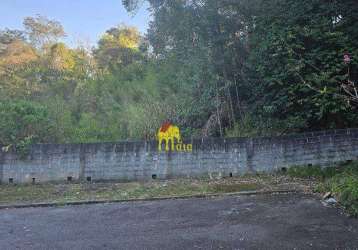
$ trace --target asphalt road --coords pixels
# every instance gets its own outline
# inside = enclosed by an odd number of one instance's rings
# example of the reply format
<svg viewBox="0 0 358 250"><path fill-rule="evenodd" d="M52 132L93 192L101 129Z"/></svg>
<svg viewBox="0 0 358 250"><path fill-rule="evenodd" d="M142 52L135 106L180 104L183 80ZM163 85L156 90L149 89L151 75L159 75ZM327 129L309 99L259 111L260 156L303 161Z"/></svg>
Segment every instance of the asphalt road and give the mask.
<svg viewBox="0 0 358 250"><path fill-rule="evenodd" d="M204 199L171 200L147 202L138 202L73 206L66 207L34 208L0 210L0 249L134 249L358 249L358 220L346 217L338 209L323 206L320 201L308 196L297 194L288 194L284 195L248 196Z"/></svg>

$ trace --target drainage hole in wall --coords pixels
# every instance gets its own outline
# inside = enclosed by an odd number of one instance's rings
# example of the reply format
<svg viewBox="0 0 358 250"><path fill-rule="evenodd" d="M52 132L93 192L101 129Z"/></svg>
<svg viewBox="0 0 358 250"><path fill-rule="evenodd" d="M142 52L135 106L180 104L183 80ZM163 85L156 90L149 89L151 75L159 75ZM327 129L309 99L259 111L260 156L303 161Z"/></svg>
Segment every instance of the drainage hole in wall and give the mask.
<svg viewBox="0 0 358 250"><path fill-rule="evenodd" d="M67 181L71 182L72 180L72 176L68 176L67 179Z"/></svg>
<svg viewBox="0 0 358 250"><path fill-rule="evenodd" d="M36 179L34 178L32 178L32 184L35 184L36 183Z"/></svg>
<svg viewBox="0 0 358 250"><path fill-rule="evenodd" d="M91 177L87 177L86 180L89 182L91 182L92 178L91 180Z"/></svg>
<svg viewBox="0 0 358 250"><path fill-rule="evenodd" d="M283 173L287 172L287 168L286 167L282 167L281 170Z"/></svg>
<svg viewBox="0 0 358 250"><path fill-rule="evenodd" d="M313 165L312 164L308 164L308 167L312 167Z"/></svg>
<svg viewBox="0 0 358 250"><path fill-rule="evenodd" d="M13 182L13 178L9 178L9 183L12 184Z"/></svg>
<svg viewBox="0 0 358 250"><path fill-rule="evenodd" d="M232 179L233 175L232 173L231 173L229 173L229 177L231 177Z"/></svg>
<svg viewBox="0 0 358 250"><path fill-rule="evenodd" d="M155 179L157 179L157 175L155 174L153 174L152 177L153 181Z"/></svg>

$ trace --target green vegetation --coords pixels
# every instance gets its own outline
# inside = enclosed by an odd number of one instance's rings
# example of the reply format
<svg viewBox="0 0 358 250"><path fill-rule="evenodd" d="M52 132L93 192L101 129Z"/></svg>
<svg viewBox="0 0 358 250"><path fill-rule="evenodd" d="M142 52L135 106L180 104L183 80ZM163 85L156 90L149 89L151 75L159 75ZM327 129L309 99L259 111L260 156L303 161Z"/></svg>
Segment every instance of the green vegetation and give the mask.
<svg viewBox="0 0 358 250"><path fill-rule="evenodd" d="M16 102L6 101L0 102L0 115L1 119L0 126L0 137L3 144L9 145L2 150L6 151L10 145L16 146L16 148L22 155L26 155L26 151L29 145L38 141L40 138L49 141L51 140L50 136L52 131L51 124L49 118L48 110L41 105L21 100Z"/></svg>
<svg viewBox="0 0 358 250"><path fill-rule="evenodd" d="M315 192L322 193L331 192L341 205L343 205L351 215L358 216L358 162L342 164L334 167L322 168L318 166L298 166L289 168L286 174L279 174L272 175L266 174L248 175L232 178L210 179L203 178L199 179L184 179L161 181L124 183L112 182L84 183L52 183L19 185L15 184L5 185L0 185L0 205L17 204L29 204L41 202L60 202L58 203L79 201L120 200L185 196L211 194L221 194L245 191L253 191L300 190L306 192Z"/></svg>
<svg viewBox="0 0 358 250"><path fill-rule="evenodd" d="M354 216L358 216L358 162L353 162L351 163L341 164L335 167L322 168L318 166L313 166L293 167L288 170L288 174L292 177L306 178L311 177L319 179L320 181L316 188L316 191L322 193L328 192L332 192L342 205L346 208L348 212Z"/></svg>
<svg viewBox="0 0 358 250"><path fill-rule="evenodd" d="M60 203L73 201L120 200L147 198L153 198L196 195L228 193L244 191L248 191L263 190L264 186L268 182L257 178L246 179L235 178L215 180L203 179L188 179L164 181L142 182L120 183L113 182L93 183L42 184L28 185L0 185L0 204L20 204L44 202L58 202Z"/></svg>
<svg viewBox="0 0 358 250"><path fill-rule="evenodd" d="M307 178L316 178L320 180L324 180L324 179L332 177L337 174L343 171L342 167L329 167L323 168L320 166L315 165L313 166L296 166L289 168L287 173L290 177Z"/></svg>
<svg viewBox="0 0 358 250"><path fill-rule="evenodd" d="M124 26L109 27L93 49L82 46L71 48L62 42L65 32L60 22L40 16L24 18L22 30L0 29L0 144L4 152L13 148L25 156L30 143L77 143L115 141L129 138L136 139L154 139L157 130L164 121L169 120L179 126L184 136L244 136L273 135L293 132L358 126L358 45L358 6L355 0L330 1L322 0L243 0L239 1L225 0L147 0L153 15L153 20L146 35L142 35L133 27ZM318 167L289 168L288 175L302 177L314 177L324 181L322 187L335 193L340 200L352 213L357 214L357 164L346 167L322 169ZM18 187L19 197L23 191L31 200L44 195L36 186ZM134 12L143 1L133 0L122 0L127 9ZM137 186L131 190L128 197L141 197L143 184L132 184ZM202 192L202 188L192 190L182 186L175 189L178 194ZM102 197L121 197L125 194L106 190ZM161 195L161 190L151 187L145 197L150 196L150 192ZM83 186L70 185L81 194ZM218 191L231 190L231 186L217 188ZM69 190L69 199L74 199L73 190Z"/></svg>
<svg viewBox="0 0 358 250"><path fill-rule="evenodd" d="M292 132L358 126L358 120L356 88L358 59L358 32L356 28L358 8L355 0L334 1L252 0L233 1L205 0L183 1L161 0L148 0L154 18L146 35L140 34L135 28L125 26L109 27L93 49L82 46L71 48L62 42L65 32L60 22L40 16L25 18L23 30L0 29L0 144L16 148L26 153L26 145L38 142L54 142L59 143L116 141L129 138L138 139L153 139L162 122L170 120L180 127L184 136L241 136L272 135ZM126 0L122 3L132 12L144 1Z"/></svg>

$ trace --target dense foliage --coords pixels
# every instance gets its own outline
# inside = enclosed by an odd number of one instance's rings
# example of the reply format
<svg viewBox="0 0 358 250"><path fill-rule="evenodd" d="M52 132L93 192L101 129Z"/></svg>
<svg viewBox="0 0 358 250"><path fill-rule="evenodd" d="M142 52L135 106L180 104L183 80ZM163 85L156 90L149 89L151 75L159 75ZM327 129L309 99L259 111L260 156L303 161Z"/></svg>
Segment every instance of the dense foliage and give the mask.
<svg viewBox="0 0 358 250"><path fill-rule="evenodd" d="M80 142L113 141L130 138L145 139L154 138L157 129L163 121L170 120L180 126L185 136L238 136L280 134L295 131L350 127L358 126L357 62L358 50L358 6L354 0L306 0L302 1L284 0L221 0L148 0L153 17L148 33L143 37L134 27L120 26L108 29L94 48L70 48L60 40L65 36L65 31L59 22L41 16L24 18L24 30L0 30L0 144L7 145L22 144L26 141L37 142ZM132 12L144 1L126 0L122 3Z"/></svg>

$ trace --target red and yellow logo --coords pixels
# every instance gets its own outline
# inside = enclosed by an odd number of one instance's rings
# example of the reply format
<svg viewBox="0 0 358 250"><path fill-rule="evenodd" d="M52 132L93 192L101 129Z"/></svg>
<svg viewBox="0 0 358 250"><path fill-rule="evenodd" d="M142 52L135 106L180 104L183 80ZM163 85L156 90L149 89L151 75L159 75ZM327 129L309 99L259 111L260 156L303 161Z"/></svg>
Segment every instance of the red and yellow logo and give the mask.
<svg viewBox="0 0 358 250"><path fill-rule="evenodd" d="M162 152L162 145L163 141L165 142L165 146L164 150L167 151L190 152L192 152L192 144L184 144L182 140L179 127L173 125L169 122L165 122L161 127L158 132L157 135L158 143L158 150Z"/></svg>

